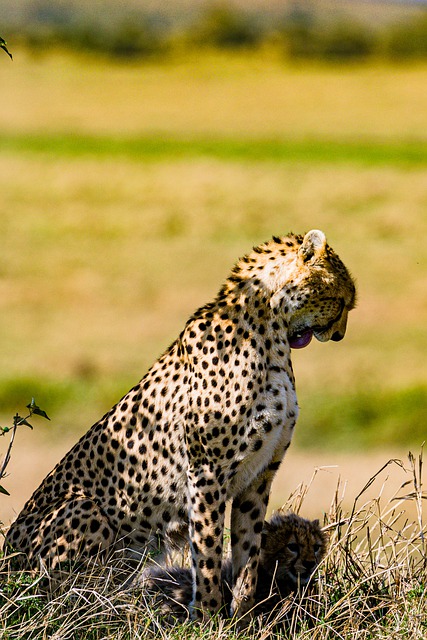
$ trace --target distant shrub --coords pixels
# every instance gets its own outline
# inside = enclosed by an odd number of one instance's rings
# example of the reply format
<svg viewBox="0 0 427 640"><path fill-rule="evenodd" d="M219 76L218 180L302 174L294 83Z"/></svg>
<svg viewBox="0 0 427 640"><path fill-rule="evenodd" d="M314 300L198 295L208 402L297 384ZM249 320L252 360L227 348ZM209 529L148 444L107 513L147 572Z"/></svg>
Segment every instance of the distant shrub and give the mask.
<svg viewBox="0 0 427 640"><path fill-rule="evenodd" d="M358 24L353 21L340 21L322 29L318 35L320 56L327 59L335 59L346 60L358 58L364 58L372 54L375 49L375 41L374 37L366 26Z"/></svg>
<svg viewBox="0 0 427 640"><path fill-rule="evenodd" d="M289 58L313 58L318 57L319 53L318 41L314 36L312 28L310 26L303 24L292 24L283 28L281 32L285 41L286 53Z"/></svg>
<svg viewBox="0 0 427 640"><path fill-rule="evenodd" d="M422 18L409 23L396 25L392 27L386 37L386 51L391 58L400 59L422 57L427 57L427 15Z"/></svg>
<svg viewBox="0 0 427 640"><path fill-rule="evenodd" d="M149 21L140 16L133 20L127 18L116 24L107 26L94 23L83 23L76 27L67 29L62 35L62 40L75 48L101 53L120 58L137 58L155 54L165 50L166 46L166 40L150 26Z"/></svg>
<svg viewBox="0 0 427 640"><path fill-rule="evenodd" d="M195 2L193 7L187 11L174 11L172 7L148 9L145 4L125 1L103 0L106 4L85 3L81 0L54 2L50 0L23 0L26 7L19 22L3 26L35 50L56 46L61 46L103 54L124 59L136 59L163 53L172 48L174 42L186 45L230 50L235 49L253 48L264 42L280 44L290 59L314 59L343 62L367 58L379 53L392 59L427 58L427 12L417 8L416 20L386 26L379 20L374 29L362 16L358 22L352 13L337 12L335 16L328 15L315 3L286 3L282 21L267 8L256 10L250 5L233 6L225 0L214 0L210 3L203 3L202 8ZM8 53L4 42L0 46Z"/></svg>
<svg viewBox="0 0 427 640"><path fill-rule="evenodd" d="M261 28L243 12L236 10L225 4L220 3L212 6L205 10L198 22L192 25L190 37L196 43L200 45L207 45L222 48L235 48L253 46L261 40L263 34Z"/></svg>
<svg viewBox="0 0 427 640"><path fill-rule="evenodd" d="M366 26L357 23L352 20L344 20L325 22L316 19L312 13L301 11L294 11L285 20L282 26L281 31L285 43L287 55L291 58L314 58L330 60L347 60L367 57L375 51L375 37Z"/></svg>
<svg viewBox="0 0 427 640"><path fill-rule="evenodd" d="M137 23L126 20L113 32L108 47L108 51L111 55L123 58L141 57L158 53L166 48L166 43L146 21L141 21Z"/></svg>
<svg viewBox="0 0 427 640"><path fill-rule="evenodd" d="M48 0L34 0L27 8L27 14L23 23L16 31L17 35L33 49L40 50L56 46L63 46L79 50L99 53L121 58L136 58L163 52L167 46L169 36L168 21L155 13L149 13L142 9L123 3L119 6L112 6L110 12L103 11L89 3L85 5L62 2L55 4Z"/></svg>

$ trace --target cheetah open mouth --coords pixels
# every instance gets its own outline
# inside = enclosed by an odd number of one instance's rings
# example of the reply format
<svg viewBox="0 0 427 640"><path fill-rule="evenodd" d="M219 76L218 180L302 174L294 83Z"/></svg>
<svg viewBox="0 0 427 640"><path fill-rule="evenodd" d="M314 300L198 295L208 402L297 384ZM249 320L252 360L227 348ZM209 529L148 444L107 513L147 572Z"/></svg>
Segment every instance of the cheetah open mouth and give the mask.
<svg viewBox="0 0 427 640"><path fill-rule="evenodd" d="M305 330L298 332L291 336L289 336L289 343L291 348L296 349L300 349L305 347L311 342L313 335L313 329L305 329Z"/></svg>
<svg viewBox="0 0 427 640"><path fill-rule="evenodd" d="M313 335L321 342L326 341L320 336L329 332L332 328L341 318L345 305L344 301L342 300L338 314L333 318L324 326L319 325L307 326L302 325L300 329L296 330L288 336L290 347L294 349L300 349L306 347L311 342ZM338 332L337 333L339 337L333 337L330 339L337 341L342 339L343 335Z"/></svg>

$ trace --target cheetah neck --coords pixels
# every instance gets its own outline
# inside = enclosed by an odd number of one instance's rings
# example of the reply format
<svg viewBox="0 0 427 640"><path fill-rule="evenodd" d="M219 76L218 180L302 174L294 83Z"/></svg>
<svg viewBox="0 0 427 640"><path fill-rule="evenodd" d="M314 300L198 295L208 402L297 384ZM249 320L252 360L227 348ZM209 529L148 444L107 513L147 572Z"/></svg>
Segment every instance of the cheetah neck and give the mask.
<svg viewBox="0 0 427 640"><path fill-rule="evenodd" d="M288 333L289 322L297 303L295 295L297 288L297 266L298 248L302 241L302 236L289 236L281 239L277 238L254 249L252 253L244 257L238 262L214 301L198 311L201 317L218 320L226 327L230 326L228 332L233 335L235 330L246 335L256 335L264 341L266 350L275 353L279 358L283 358L289 350Z"/></svg>

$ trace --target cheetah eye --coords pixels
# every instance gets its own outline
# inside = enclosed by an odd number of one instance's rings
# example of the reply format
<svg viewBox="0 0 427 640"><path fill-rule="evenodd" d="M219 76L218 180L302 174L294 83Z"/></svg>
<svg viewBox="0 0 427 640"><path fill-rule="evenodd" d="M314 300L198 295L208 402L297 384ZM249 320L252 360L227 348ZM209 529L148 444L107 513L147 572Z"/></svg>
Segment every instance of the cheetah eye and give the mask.
<svg viewBox="0 0 427 640"><path fill-rule="evenodd" d="M289 543L287 546L288 550L294 553L298 553L299 549L299 545L296 543Z"/></svg>
<svg viewBox="0 0 427 640"><path fill-rule="evenodd" d="M321 549L320 544L315 544L314 543L313 548L314 553L316 553Z"/></svg>

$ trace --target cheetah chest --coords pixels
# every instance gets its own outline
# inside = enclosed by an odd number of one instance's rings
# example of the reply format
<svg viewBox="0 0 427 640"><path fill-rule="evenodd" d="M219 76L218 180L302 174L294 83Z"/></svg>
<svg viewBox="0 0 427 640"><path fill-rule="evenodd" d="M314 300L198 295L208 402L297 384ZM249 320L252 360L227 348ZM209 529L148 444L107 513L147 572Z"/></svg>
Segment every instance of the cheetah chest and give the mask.
<svg viewBox="0 0 427 640"><path fill-rule="evenodd" d="M290 378L282 372L282 374L271 377L265 391L261 393L254 403L248 420L240 426L239 431L242 435L238 453L235 457L238 461L235 473L230 484L229 498L237 495L247 487L253 479L257 477L278 454L281 459L280 451L285 451L291 440L297 414L297 401L294 386Z"/></svg>

